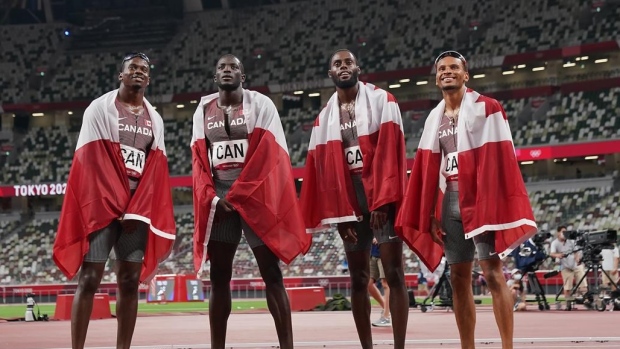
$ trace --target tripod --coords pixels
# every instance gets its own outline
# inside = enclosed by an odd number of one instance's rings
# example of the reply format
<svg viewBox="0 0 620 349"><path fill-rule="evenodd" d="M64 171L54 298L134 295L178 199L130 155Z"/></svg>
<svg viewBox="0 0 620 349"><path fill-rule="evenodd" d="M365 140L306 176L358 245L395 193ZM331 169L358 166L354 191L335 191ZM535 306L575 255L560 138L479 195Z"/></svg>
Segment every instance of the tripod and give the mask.
<svg viewBox="0 0 620 349"><path fill-rule="evenodd" d="M449 266L446 262L445 268L441 276L431 289L428 296L424 299L420 305L421 312L433 311L435 307L445 307L447 311L453 308L453 299L452 294L453 290L451 284ZM475 300L475 304L481 304L481 300ZM439 297L439 301L437 303L434 299ZM474 270L473 274L478 275Z"/></svg>
<svg viewBox="0 0 620 349"><path fill-rule="evenodd" d="M527 302L537 303L539 310L543 311L544 310L551 310L549 305L544 291L534 270L527 270L528 284L528 293L535 295L535 299L526 301Z"/></svg>
<svg viewBox="0 0 620 349"><path fill-rule="evenodd" d="M573 298L578 289L580 284L585 280L588 291L586 293L583 297L583 303L588 307L593 307L599 311L605 311L606 307L606 303L603 296L602 298L599 283L599 268L608 278L613 286L617 287L617 285L606 271L602 269L599 254L589 253L584 255L584 262L587 267L587 269L584 274L571 290L569 298ZM594 278L594 285L590 286L586 279L589 272L593 272ZM556 302L560 302L558 300L560 295L564 291L564 287L562 287L556 296ZM572 305L567 298L567 310L572 310Z"/></svg>

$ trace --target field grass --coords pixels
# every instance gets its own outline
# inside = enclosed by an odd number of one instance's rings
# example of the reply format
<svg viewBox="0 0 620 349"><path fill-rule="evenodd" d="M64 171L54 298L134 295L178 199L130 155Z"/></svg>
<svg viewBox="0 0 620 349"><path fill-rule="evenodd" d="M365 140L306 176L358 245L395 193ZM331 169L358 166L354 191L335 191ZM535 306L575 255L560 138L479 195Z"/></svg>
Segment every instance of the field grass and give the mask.
<svg viewBox="0 0 620 349"><path fill-rule="evenodd" d="M208 310L208 302L196 302L168 303L164 304L139 302L138 312L144 314L167 313L206 313ZM267 310L267 305L266 300L262 299L254 300L233 300L232 305L233 312L238 311L261 310ZM12 304L8 305L0 305L0 319L4 319L23 318L25 313L26 308L26 304ZM54 316L55 304L40 304L37 309L35 305L35 313L47 314L50 317ZM479 297L483 305L491 305L491 297ZM115 314L115 303L111 303L110 306L112 314ZM371 303L374 307L378 305L373 299ZM418 302L423 301L419 297Z"/></svg>
<svg viewBox="0 0 620 349"><path fill-rule="evenodd" d="M159 313L208 312L208 302L194 302L172 303L163 304L139 302L138 313L149 314ZM233 311L241 311L267 309L266 300L234 300L232 304ZM19 317L24 317L26 306L25 304L13 304L9 305L0 305L0 319L9 319ZM55 304L39 304L40 314L46 314L52 318L55 308ZM114 314L116 305L115 303L110 303L111 313ZM38 309L35 305L35 313L38 313Z"/></svg>

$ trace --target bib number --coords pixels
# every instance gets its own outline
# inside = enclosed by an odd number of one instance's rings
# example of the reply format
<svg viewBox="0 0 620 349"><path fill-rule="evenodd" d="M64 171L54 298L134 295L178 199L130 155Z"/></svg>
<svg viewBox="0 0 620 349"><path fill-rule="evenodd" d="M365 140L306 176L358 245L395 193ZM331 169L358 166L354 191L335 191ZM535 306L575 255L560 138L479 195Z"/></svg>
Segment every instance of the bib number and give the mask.
<svg viewBox="0 0 620 349"><path fill-rule="evenodd" d="M445 177L449 177L451 176L458 175L458 153L454 152L450 153L446 156L445 167L443 172Z"/></svg>
<svg viewBox="0 0 620 349"><path fill-rule="evenodd" d="M143 151L133 147L121 144L121 150L124 162L128 175L135 178L140 178L142 174L144 167L146 159L146 155Z"/></svg>
<svg viewBox="0 0 620 349"><path fill-rule="evenodd" d="M242 168L245 162L245 158L247 154L249 144L247 138L242 140L236 140L216 142L212 143L212 152L211 156L213 168L220 170L224 170Z"/></svg>
<svg viewBox="0 0 620 349"><path fill-rule="evenodd" d="M344 152L346 162L348 166L350 172L361 172L363 165L363 158L361 150L359 146L351 146L353 147L346 148Z"/></svg>

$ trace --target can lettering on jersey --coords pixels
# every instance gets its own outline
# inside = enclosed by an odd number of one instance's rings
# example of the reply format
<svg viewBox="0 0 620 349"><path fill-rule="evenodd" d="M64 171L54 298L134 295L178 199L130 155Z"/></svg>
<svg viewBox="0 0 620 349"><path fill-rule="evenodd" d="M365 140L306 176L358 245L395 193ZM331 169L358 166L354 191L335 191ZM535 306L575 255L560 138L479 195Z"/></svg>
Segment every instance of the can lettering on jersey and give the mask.
<svg viewBox="0 0 620 349"><path fill-rule="evenodd" d="M240 140L220 141L212 144L212 151L211 155L213 167L218 170L225 170L238 168L242 168L245 162L245 156L246 158L249 143L247 139L242 139Z"/></svg>
<svg viewBox="0 0 620 349"><path fill-rule="evenodd" d="M121 151L124 161L127 173L127 175L136 178L140 178L142 174L144 167L146 159L146 153L136 148L126 145L121 144Z"/></svg>
<svg viewBox="0 0 620 349"><path fill-rule="evenodd" d="M446 178L456 175L458 175L458 154L457 152L453 152L446 155L445 167L443 171L442 170L443 174Z"/></svg>
<svg viewBox="0 0 620 349"><path fill-rule="evenodd" d="M351 173L361 173L363 165L363 158L361 150L358 144L357 146L353 146L349 147L344 150L345 160Z"/></svg>

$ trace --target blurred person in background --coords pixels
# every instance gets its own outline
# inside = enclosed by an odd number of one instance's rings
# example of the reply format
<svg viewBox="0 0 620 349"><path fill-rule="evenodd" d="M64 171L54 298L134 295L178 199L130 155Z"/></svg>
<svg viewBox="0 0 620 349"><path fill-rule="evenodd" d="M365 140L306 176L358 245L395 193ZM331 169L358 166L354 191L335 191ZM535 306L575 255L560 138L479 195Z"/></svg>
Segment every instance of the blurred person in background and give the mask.
<svg viewBox="0 0 620 349"><path fill-rule="evenodd" d="M570 303L574 300L571 294L573 289L574 283L582 279L585 274L584 267L580 260L581 256L581 252L575 252L577 249L575 240L567 239L566 234L567 230L566 226L559 226L557 229L556 239L551 242L550 249L550 256L556 259L556 263L560 270L563 282L563 291L566 303L565 311L573 309ZM585 280L578 285L578 294L584 295L587 291L587 283Z"/></svg>

